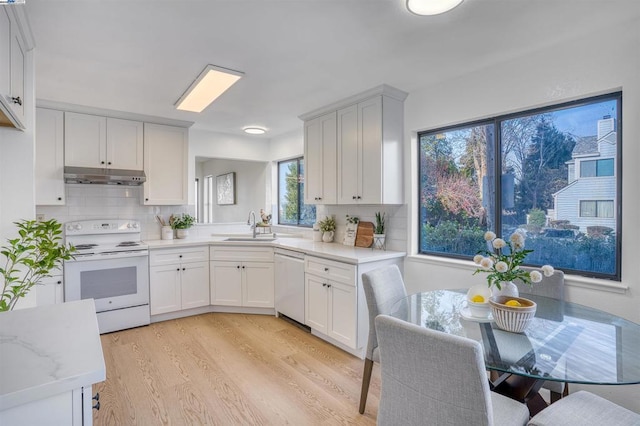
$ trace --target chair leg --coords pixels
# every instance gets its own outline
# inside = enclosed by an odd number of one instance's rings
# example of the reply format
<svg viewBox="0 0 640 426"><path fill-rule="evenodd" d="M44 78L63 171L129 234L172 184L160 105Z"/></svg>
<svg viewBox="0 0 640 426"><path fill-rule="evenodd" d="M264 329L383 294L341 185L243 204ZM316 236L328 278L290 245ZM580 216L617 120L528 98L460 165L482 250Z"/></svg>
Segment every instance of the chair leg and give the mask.
<svg viewBox="0 0 640 426"><path fill-rule="evenodd" d="M562 392L562 394L556 392L550 391L550 402L553 403L557 402L559 400L564 397L568 396L569 392L568 387L568 383L564 383L564 388Z"/></svg>
<svg viewBox="0 0 640 426"><path fill-rule="evenodd" d="M367 358L365 359L364 368L362 382L361 399L360 397L359 413L363 414L365 410L366 402L372 373L373 365L373 360Z"/></svg>

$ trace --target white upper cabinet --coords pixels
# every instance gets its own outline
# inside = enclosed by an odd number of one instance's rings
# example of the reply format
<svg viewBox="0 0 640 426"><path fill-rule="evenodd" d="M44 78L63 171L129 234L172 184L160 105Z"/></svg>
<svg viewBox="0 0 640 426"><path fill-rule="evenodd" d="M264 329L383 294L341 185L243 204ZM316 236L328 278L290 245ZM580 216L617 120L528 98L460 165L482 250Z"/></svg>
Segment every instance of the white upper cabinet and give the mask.
<svg viewBox="0 0 640 426"><path fill-rule="evenodd" d="M106 150L107 166L114 169L135 170L143 170L144 166L143 151L144 142L143 133L144 126L142 122L129 120L111 118L107 118L107 137Z"/></svg>
<svg viewBox="0 0 640 426"><path fill-rule="evenodd" d="M65 112L65 166L136 170L143 170L144 165L143 156L143 122L118 119L79 113Z"/></svg>
<svg viewBox="0 0 640 426"><path fill-rule="evenodd" d="M36 142L35 159L36 163L35 170L35 196L37 205L65 205L64 168L64 115L62 111L40 108L36 108Z"/></svg>
<svg viewBox="0 0 640 426"><path fill-rule="evenodd" d="M22 13L13 6L6 6L0 7L0 125L24 129L25 95L25 60L27 45L21 31L21 19Z"/></svg>
<svg viewBox="0 0 640 426"><path fill-rule="evenodd" d="M408 94L389 86L384 85L301 116L305 123L305 159L308 171L304 185L308 189L306 202L321 204L400 204L404 203L403 184L404 179L403 168L403 102ZM321 146L317 121L327 117L334 113L336 122L336 153L335 163L327 162L322 164L322 174L312 168L318 164L318 158L324 158L315 146ZM327 176L332 174L336 177L336 201L325 196L323 200L316 199L317 189L323 185ZM330 139L327 135L322 134L323 138Z"/></svg>
<svg viewBox="0 0 640 426"><path fill-rule="evenodd" d="M337 147L336 132L336 111L305 122L304 127L305 194L305 204L336 204L336 151Z"/></svg>
<svg viewBox="0 0 640 426"><path fill-rule="evenodd" d="M146 181L144 185L144 197L143 204L148 205L182 205L187 204L188 200L187 172L188 168L188 129L181 127L144 123L144 169L146 176Z"/></svg>

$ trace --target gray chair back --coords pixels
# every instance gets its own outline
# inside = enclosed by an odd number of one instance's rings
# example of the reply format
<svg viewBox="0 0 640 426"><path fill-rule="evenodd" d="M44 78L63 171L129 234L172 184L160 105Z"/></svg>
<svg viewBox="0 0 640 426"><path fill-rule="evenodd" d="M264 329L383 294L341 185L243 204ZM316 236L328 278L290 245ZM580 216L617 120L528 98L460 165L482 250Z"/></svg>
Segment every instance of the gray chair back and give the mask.
<svg viewBox="0 0 640 426"><path fill-rule="evenodd" d="M556 299L564 302L565 296L564 273L561 271L555 271L551 277L544 277L541 282L529 285L519 281L514 282L518 288L520 294L525 297L529 294ZM539 305L537 315L539 317L556 321L562 321L564 313L563 305L556 307L544 307Z"/></svg>
<svg viewBox="0 0 640 426"><path fill-rule="evenodd" d="M378 416L378 425L469 425L480 426L493 424L493 409L490 390L486 374L482 348L479 342L473 340L428 329L388 316L379 316L375 320L380 346L382 385Z"/></svg>
<svg viewBox="0 0 640 426"><path fill-rule="evenodd" d="M369 359L373 359L373 352L378 346L375 324L375 319L377 315L388 315L395 302L407 296L403 279L399 268L395 265L390 265L362 274L362 279L369 315L369 333L367 349L365 356Z"/></svg>

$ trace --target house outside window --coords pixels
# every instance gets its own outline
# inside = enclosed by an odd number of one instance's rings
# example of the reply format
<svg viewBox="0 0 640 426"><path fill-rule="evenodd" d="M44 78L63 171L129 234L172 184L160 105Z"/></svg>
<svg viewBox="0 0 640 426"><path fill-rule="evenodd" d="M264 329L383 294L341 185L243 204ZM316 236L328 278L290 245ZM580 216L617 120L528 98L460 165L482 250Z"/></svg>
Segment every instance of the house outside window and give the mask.
<svg viewBox="0 0 640 426"><path fill-rule="evenodd" d="M302 157L290 160L284 161L278 163L278 223L282 225L289 225L310 227L315 223L316 213L314 205L306 205L304 202L304 161Z"/></svg>
<svg viewBox="0 0 640 426"><path fill-rule="evenodd" d="M580 177L593 177L614 176L614 161L613 157L608 159L596 160L584 160L580 162Z"/></svg>
<svg viewBox="0 0 640 426"><path fill-rule="evenodd" d="M580 203L580 217L603 218L613 218L614 206L613 200L581 200Z"/></svg>
<svg viewBox="0 0 640 426"><path fill-rule="evenodd" d="M526 233L526 248L534 250L527 258L528 265L537 266L549 263L566 272L586 276L620 280L621 190L621 136L619 132L621 115L621 92L563 104L419 133L419 253L470 260L479 250L486 249L483 234L489 229L506 239L515 231Z"/></svg>

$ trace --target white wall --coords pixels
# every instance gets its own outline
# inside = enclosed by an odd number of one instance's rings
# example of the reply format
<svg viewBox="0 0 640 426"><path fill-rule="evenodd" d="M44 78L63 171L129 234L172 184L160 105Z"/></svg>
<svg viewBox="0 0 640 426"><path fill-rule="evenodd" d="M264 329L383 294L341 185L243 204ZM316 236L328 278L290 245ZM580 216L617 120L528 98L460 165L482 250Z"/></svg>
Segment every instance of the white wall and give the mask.
<svg viewBox="0 0 640 426"><path fill-rule="evenodd" d="M514 60L510 60L421 90L412 92L405 103L405 130L407 151L411 153L406 157L411 169L406 178L407 197L411 200L409 212L408 247L410 253L417 253L417 222L416 201L417 152L416 131L470 121L482 118L619 90L623 91L622 154L623 170L622 283L567 276L567 297L571 301L616 313L636 323L640 322L640 228L638 213L640 209L640 169L636 166L640 158L640 119L640 22L636 19L613 27L599 27L578 39L568 40ZM443 287L467 287L483 281L483 277L470 275L474 269L471 262L444 261L423 256L410 256L405 263L405 278L409 292ZM640 413L640 386L598 387L597 392Z"/></svg>

